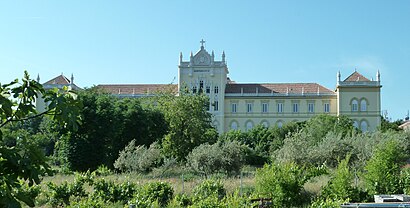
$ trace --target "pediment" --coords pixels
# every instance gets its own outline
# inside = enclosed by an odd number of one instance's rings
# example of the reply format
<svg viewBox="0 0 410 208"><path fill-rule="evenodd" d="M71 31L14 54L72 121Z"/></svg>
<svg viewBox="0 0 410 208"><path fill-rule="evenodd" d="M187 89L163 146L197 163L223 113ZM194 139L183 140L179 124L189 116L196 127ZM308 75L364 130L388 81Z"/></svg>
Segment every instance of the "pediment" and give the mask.
<svg viewBox="0 0 410 208"><path fill-rule="evenodd" d="M204 49L203 48L200 50L194 55L193 60L194 65L202 66L206 66L211 65L212 59L211 55Z"/></svg>

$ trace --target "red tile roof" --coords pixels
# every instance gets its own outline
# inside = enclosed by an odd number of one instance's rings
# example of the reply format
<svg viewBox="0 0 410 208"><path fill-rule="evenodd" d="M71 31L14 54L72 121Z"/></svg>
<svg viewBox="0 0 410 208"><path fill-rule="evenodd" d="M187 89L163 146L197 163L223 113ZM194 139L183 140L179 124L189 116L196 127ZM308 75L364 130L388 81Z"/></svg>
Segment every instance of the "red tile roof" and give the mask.
<svg viewBox="0 0 410 208"><path fill-rule="evenodd" d="M344 82L351 82L364 81L364 82L371 81L356 71L353 73L344 80Z"/></svg>
<svg viewBox="0 0 410 208"><path fill-rule="evenodd" d="M308 94L318 93L328 93L332 94L335 92L322 86L316 83L263 83L259 84L227 84L226 86L225 93L256 93L256 89L258 89L258 93L281 93L298 94L302 94L302 92Z"/></svg>
<svg viewBox="0 0 410 208"><path fill-rule="evenodd" d="M176 91L177 93L177 85L175 84L101 84L96 86L98 87L97 88L101 89L107 92L107 93L116 94L123 94L130 95L137 94L141 95L142 94L146 94L162 92L170 91L175 93Z"/></svg>
<svg viewBox="0 0 410 208"><path fill-rule="evenodd" d="M66 77L64 75L60 75L42 84L61 84L63 85L70 84L70 80Z"/></svg>

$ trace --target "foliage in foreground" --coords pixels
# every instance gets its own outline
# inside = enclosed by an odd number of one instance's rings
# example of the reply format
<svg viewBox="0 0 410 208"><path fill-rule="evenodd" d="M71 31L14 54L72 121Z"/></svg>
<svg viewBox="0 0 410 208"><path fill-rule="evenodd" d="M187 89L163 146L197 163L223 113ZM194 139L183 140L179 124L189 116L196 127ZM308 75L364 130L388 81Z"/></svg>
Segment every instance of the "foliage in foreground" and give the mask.
<svg viewBox="0 0 410 208"><path fill-rule="evenodd" d="M305 169L299 166L294 163L274 163L270 165L265 165L262 169L257 170L255 178L255 184L256 192L259 197L271 198L274 207L285 207L300 206L309 200L306 200L310 197L304 196L304 192L303 185L312 178L319 175L323 174L327 172L326 168L322 167Z"/></svg>
<svg viewBox="0 0 410 208"><path fill-rule="evenodd" d="M369 195L364 191L353 185L354 175L349 166L350 154L346 158L341 161L336 169L332 174L331 178L327 185L322 189L320 198L325 202L332 198L333 201L360 202L368 201Z"/></svg>
<svg viewBox="0 0 410 208"><path fill-rule="evenodd" d="M26 71L23 78L20 83L17 79L7 84L0 85L0 186L0 207L20 207L22 202L29 206L34 206L34 199L37 192L34 184L39 184L41 180L40 176L50 172L50 168L46 161L43 151L27 137L17 138L15 143L8 143L4 140L2 131L6 128L10 126L16 125L22 122L40 117L44 115L48 115L60 125L64 128L74 130L78 127L80 102L76 98L75 93L65 88L61 90L56 89L45 91L41 84L30 78ZM48 104L47 108L42 112L37 112L34 103L39 96L42 96Z"/></svg>
<svg viewBox="0 0 410 208"><path fill-rule="evenodd" d="M391 140L384 143L379 144L373 156L367 163L364 169L368 172L364 176L365 182L370 194L399 194L403 193L403 187L401 187L400 181L401 167L405 164L405 160L407 157L403 149L398 142L394 140Z"/></svg>

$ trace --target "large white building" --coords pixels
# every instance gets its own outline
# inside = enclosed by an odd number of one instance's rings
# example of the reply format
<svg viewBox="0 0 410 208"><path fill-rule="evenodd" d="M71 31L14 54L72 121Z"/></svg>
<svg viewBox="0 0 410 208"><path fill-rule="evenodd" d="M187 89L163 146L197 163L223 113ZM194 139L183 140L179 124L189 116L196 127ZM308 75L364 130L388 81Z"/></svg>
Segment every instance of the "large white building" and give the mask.
<svg viewBox="0 0 410 208"><path fill-rule="evenodd" d="M225 53L222 53L221 59L216 60L214 52L209 53L203 45L204 41L201 41L201 47L195 54L191 53L188 59L184 60L182 53L180 55L178 70L178 84L170 86L179 90L189 89L193 93L202 92L210 98L211 104L209 111L213 114L213 123L220 133L233 129L248 130L259 124L266 126L281 126L286 123L296 121L303 121L320 114L345 115L353 120L356 127L366 131L374 131L380 124L381 120L380 91L381 87L379 71L377 72L375 81L370 80L356 71L342 81L340 72L337 73L335 90L329 89L316 83L238 83L231 81L228 77L229 71L225 59ZM97 86L106 90L114 95L124 97L138 97L150 95L169 86L160 84L108 85L101 84Z"/></svg>

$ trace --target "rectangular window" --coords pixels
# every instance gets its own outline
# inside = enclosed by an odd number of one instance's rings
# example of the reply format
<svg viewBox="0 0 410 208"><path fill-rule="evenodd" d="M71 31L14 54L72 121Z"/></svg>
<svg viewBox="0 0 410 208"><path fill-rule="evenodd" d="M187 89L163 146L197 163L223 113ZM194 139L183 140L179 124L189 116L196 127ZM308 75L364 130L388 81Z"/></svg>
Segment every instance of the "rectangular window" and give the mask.
<svg viewBox="0 0 410 208"><path fill-rule="evenodd" d="M216 102L215 100L214 105L214 111L218 111L219 110L219 106L217 105L219 105L217 100Z"/></svg>
<svg viewBox="0 0 410 208"><path fill-rule="evenodd" d="M268 103L262 103L262 111L263 113L267 113L268 111Z"/></svg>
<svg viewBox="0 0 410 208"><path fill-rule="evenodd" d="M219 93L219 88L220 87L216 86L214 88L214 93L217 94Z"/></svg>
<svg viewBox="0 0 410 208"><path fill-rule="evenodd" d="M298 103L293 103L293 112L295 113L299 112L298 105Z"/></svg>
<svg viewBox="0 0 410 208"><path fill-rule="evenodd" d="M203 89L204 83L201 79L199 88L202 89Z"/></svg>
<svg viewBox="0 0 410 208"><path fill-rule="evenodd" d="M206 93L209 94L210 92L210 87L208 85L206 88Z"/></svg>
<svg viewBox="0 0 410 208"><path fill-rule="evenodd" d="M324 112L328 113L329 111L330 113L330 104L329 103L325 103L324 106Z"/></svg>
<svg viewBox="0 0 410 208"><path fill-rule="evenodd" d="M236 113L237 111L237 104L236 103L232 103L231 106L231 111L232 113Z"/></svg>
<svg viewBox="0 0 410 208"><path fill-rule="evenodd" d="M282 113L283 111L283 103L277 103L277 111L278 113Z"/></svg>
<svg viewBox="0 0 410 208"><path fill-rule="evenodd" d="M247 112L250 113L252 112L252 103L247 103Z"/></svg>
<svg viewBox="0 0 410 208"><path fill-rule="evenodd" d="M312 103L308 103L308 111L309 113L313 113L314 111L314 104Z"/></svg>

